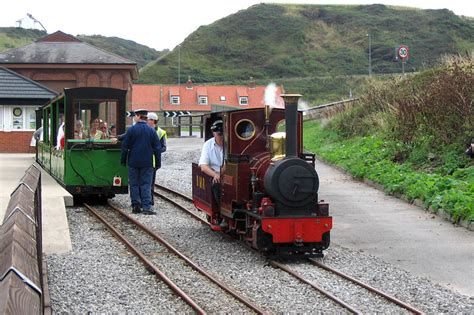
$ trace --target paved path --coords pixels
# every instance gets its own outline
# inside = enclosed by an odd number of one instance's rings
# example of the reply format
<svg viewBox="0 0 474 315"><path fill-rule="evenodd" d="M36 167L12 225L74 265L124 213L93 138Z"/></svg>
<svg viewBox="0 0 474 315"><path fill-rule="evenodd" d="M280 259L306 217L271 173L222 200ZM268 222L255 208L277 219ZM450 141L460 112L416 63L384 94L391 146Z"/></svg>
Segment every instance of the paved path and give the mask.
<svg viewBox="0 0 474 315"><path fill-rule="evenodd" d="M320 177L320 198L329 203L334 225L331 235L331 241L345 247L366 252L418 275L427 277L437 282L445 285L463 294L474 296L474 233L462 227L455 226L449 222L418 207L396 198L387 196L382 192L363 183L357 181L337 170L317 161L316 169Z"/></svg>
<svg viewBox="0 0 474 315"><path fill-rule="evenodd" d="M42 211L43 233L43 251L48 254L53 253L63 253L71 250L71 243L67 218L65 210L65 206L72 206L72 196L65 190L48 174L42 169ZM34 154L7 154L1 153L0 158L0 224L3 223L4 215L10 199L10 195L18 185L25 172L34 162Z"/></svg>

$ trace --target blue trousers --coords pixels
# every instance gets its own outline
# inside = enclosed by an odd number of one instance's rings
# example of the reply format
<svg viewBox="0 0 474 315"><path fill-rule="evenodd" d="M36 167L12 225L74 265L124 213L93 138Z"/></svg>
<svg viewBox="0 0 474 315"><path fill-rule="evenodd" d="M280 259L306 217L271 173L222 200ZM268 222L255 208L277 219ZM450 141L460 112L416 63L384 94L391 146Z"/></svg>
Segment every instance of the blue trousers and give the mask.
<svg viewBox="0 0 474 315"><path fill-rule="evenodd" d="M139 205L145 210L149 210L151 207L151 193L150 188L152 180L153 174L153 167L140 167L139 168L133 167L129 167L129 175L130 195L132 207Z"/></svg>

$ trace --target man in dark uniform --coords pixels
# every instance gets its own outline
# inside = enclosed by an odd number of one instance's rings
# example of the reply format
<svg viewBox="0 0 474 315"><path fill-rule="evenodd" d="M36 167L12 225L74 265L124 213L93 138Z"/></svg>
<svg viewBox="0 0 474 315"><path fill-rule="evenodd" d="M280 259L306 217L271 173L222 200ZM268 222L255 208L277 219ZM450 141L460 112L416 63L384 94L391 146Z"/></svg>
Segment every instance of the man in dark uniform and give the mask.
<svg viewBox="0 0 474 315"><path fill-rule="evenodd" d="M155 130L148 126L146 120L148 111L144 110L136 110L134 118L135 123L127 132L123 138L121 156L121 163L125 166L128 162L129 172L129 177L130 195L133 213L156 214L151 208L151 193L150 189L153 173L153 155L156 161L161 161L161 145Z"/></svg>

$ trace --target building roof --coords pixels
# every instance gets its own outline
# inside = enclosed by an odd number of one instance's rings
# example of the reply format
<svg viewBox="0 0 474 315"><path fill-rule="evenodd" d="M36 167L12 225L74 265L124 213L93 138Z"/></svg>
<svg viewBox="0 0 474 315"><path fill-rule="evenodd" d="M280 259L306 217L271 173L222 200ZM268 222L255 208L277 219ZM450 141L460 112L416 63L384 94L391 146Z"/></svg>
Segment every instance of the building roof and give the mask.
<svg viewBox="0 0 474 315"><path fill-rule="evenodd" d="M59 31L42 38L33 43L17 48L11 49L0 54L0 63L7 64L100 64L125 64L136 65L136 63L120 56L107 52L87 43L81 41L73 36Z"/></svg>
<svg viewBox="0 0 474 315"><path fill-rule="evenodd" d="M151 111L160 111L160 93L161 85L150 85L134 84L132 91L132 109L136 109L143 108L147 109Z"/></svg>
<svg viewBox="0 0 474 315"><path fill-rule="evenodd" d="M23 76L13 71L0 66L0 104L2 103L1 99L23 99L21 100L30 99L42 99L46 101L56 96L56 92L53 91L37 82Z"/></svg>
<svg viewBox="0 0 474 315"><path fill-rule="evenodd" d="M132 88L132 109L139 108L145 108L156 111L211 111L212 106L250 108L258 108L265 106L265 86L257 86L252 88L245 86L207 86L192 85L191 88L186 85L162 85L142 85L134 84ZM282 108L284 107L282 98L280 97L281 89L279 86L276 91L275 100L275 106ZM171 96L180 96L180 101L179 105L171 104L170 99ZM207 104L198 104L198 100L199 96L207 96L208 100ZM239 97L248 97L248 105L239 105Z"/></svg>

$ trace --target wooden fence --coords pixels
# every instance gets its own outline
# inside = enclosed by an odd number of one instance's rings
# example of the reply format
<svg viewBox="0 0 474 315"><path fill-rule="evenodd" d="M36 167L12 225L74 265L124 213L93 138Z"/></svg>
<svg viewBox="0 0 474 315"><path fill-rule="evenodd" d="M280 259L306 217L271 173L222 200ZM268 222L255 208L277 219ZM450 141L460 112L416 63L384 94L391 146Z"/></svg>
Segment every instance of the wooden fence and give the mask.
<svg viewBox="0 0 474 315"><path fill-rule="evenodd" d="M12 192L0 231L0 314L47 314L51 313L49 298L44 288L48 286L43 271L42 245L41 198L41 171L33 164L25 173L16 189Z"/></svg>

